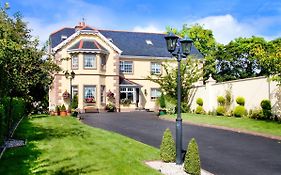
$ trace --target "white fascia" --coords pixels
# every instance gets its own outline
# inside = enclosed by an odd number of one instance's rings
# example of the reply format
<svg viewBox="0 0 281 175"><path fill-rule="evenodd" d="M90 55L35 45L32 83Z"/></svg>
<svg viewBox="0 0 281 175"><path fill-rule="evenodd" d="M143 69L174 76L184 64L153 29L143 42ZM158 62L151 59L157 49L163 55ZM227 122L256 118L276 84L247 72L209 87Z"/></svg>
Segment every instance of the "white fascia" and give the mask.
<svg viewBox="0 0 281 175"><path fill-rule="evenodd" d="M116 46L100 33L101 32L90 30L79 30L65 40L52 49L52 53L55 53L56 52L71 41L75 39L78 36L82 34L95 35L99 37L101 39L114 50L120 55L121 55L122 51Z"/></svg>

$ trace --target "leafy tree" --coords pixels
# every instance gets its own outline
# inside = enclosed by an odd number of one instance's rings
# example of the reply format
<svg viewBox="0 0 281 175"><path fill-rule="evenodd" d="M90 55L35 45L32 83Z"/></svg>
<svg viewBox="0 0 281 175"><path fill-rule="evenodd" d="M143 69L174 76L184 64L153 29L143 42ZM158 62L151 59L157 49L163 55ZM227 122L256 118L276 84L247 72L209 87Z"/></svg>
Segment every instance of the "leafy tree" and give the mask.
<svg viewBox="0 0 281 175"><path fill-rule="evenodd" d="M254 37L249 38L238 38L232 41L228 44L224 46L222 45L218 47L216 54L217 68L217 72L214 78L218 81L225 81L245 78L254 77L262 75L266 75L268 71L260 62L264 57L267 49L267 42L263 38L259 37Z"/></svg>
<svg viewBox="0 0 281 175"><path fill-rule="evenodd" d="M168 32L172 32L182 37L187 36L193 40L194 45L204 57L204 66L203 73L204 81L207 80L210 74L215 74L216 70L215 59L215 55L217 48L219 44L216 41L213 34L212 30L206 29L201 25L197 24L193 25L189 27L185 24L184 24L181 30L174 29L170 27L166 27Z"/></svg>
<svg viewBox="0 0 281 175"><path fill-rule="evenodd" d="M26 23L22 21L22 16L17 12L12 18L7 14L6 9L0 9L0 74L1 72L0 81L0 99L6 96L10 96L10 105L14 97L24 97L26 101L30 104L35 101L46 101L46 96L48 93L48 88L53 79L52 74L59 70L59 68L46 53L46 47L39 49L39 43L38 39L33 39L30 33L30 29L27 28ZM12 113L9 110L9 115Z"/></svg>
<svg viewBox="0 0 281 175"><path fill-rule="evenodd" d="M181 75L181 102L185 105L189 107L191 100L191 96L192 98L194 94L194 90L190 89L193 87L193 83L197 82L200 77L201 77L202 73L202 72L199 66L199 61L196 59L189 57L187 58L182 60L181 63L180 69ZM175 102L177 101L177 69L175 69L175 62L167 61L167 62L162 64L164 71L162 74L156 75L148 76L148 79L160 85L160 87L162 91L167 97L171 99Z"/></svg>
<svg viewBox="0 0 281 175"><path fill-rule="evenodd" d="M276 38L278 39L273 40L268 43L268 47L267 52L259 52L259 53L262 57L262 59L260 61L262 65L267 71L266 73L271 76L272 80L277 81L280 86L281 84L281 38Z"/></svg>

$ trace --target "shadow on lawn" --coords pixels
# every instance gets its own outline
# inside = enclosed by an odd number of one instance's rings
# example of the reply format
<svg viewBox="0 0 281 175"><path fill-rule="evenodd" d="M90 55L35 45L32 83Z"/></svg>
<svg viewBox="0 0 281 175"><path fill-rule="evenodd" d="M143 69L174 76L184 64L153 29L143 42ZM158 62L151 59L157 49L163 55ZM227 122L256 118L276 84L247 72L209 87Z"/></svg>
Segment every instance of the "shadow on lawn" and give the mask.
<svg viewBox="0 0 281 175"><path fill-rule="evenodd" d="M47 150L41 150L35 145L42 140L50 140L56 138L61 138L69 136L82 138L86 137L86 132L80 129L78 125L74 125L73 127L63 127L58 128L57 126L43 127L39 125L33 123L28 119L24 119L20 126L17 130L14 138L19 139L27 139L27 145L23 147L17 148L8 149L5 153L0 161L0 174L59 174L75 174L88 173L96 170L89 165L77 165L71 162L71 155L62 158L53 156L57 159L48 158L44 158L40 157ZM58 165L63 165L60 167L56 166ZM51 152L50 150L47 151Z"/></svg>

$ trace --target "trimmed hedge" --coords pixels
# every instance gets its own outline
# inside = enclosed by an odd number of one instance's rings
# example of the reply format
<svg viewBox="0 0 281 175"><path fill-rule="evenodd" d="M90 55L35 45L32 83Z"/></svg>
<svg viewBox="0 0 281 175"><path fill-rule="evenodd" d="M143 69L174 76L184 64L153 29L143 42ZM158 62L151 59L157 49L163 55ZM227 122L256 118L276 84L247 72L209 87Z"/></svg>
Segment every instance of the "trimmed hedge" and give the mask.
<svg viewBox="0 0 281 175"><path fill-rule="evenodd" d="M195 175L200 175L201 173L200 157L199 156L198 146L195 139L193 138L192 138L188 145L187 150L187 152L185 156L184 165L184 169L188 174Z"/></svg>
<svg viewBox="0 0 281 175"><path fill-rule="evenodd" d="M196 102L199 106L203 106L203 99L201 98L197 98Z"/></svg>
<svg viewBox="0 0 281 175"><path fill-rule="evenodd" d="M265 119L271 119L269 118L273 115L272 114L271 110L272 108L270 100L265 100L267 99L263 100L262 100L260 104L261 108L262 108L262 112Z"/></svg>
<svg viewBox="0 0 281 175"><path fill-rule="evenodd" d="M162 161L167 162L175 162L176 158L176 148L174 140L172 136L172 134L169 128L167 128L164 133L163 135L162 142L160 146L160 156Z"/></svg>
<svg viewBox="0 0 281 175"><path fill-rule="evenodd" d="M195 112L197 114L204 114L205 112L202 106L197 106Z"/></svg>
<svg viewBox="0 0 281 175"><path fill-rule="evenodd" d="M224 116L226 112L226 110L224 106L218 106L216 110L216 114L219 116Z"/></svg>
<svg viewBox="0 0 281 175"><path fill-rule="evenodd" d="M242 117L246 115L246 110L244 106L236 106L233 112L234 116L237 117Z"/></svg>
<svg viewBox="0 0 281 175"><path fill-rule="evenodd" d="M224 106L226 101L226 100L223 96L219 96L217 97L217 101L219 105L220 106Z"/></svg>
<svg viewBox="0 0 281 175"><path fill-rule="evenodd" d="M244 97L240 97L240 96L236 98L236 103L239 105L244 106L245 104L245 98Z"/></svg>

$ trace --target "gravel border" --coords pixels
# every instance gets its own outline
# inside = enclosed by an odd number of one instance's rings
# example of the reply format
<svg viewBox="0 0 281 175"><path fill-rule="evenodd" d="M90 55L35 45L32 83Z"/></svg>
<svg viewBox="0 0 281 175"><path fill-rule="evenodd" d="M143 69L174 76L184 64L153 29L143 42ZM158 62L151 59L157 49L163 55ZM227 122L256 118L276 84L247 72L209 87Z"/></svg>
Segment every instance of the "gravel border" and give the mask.
<svg viewBox="0 0 281 175"><path fill-rule="evenodd" d="M188 175L184 170L183 165L176 165L176 163L167 163L160 161L146 161L145 164L154 169L155 169L165 175ZM201 169L201 175L215 175L205 170Z"/></svg>

